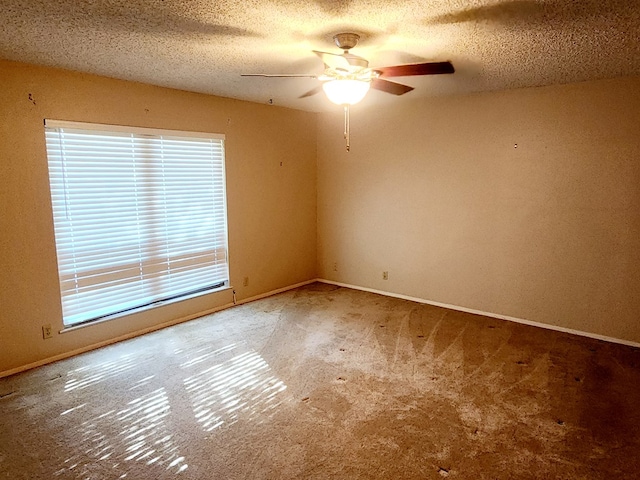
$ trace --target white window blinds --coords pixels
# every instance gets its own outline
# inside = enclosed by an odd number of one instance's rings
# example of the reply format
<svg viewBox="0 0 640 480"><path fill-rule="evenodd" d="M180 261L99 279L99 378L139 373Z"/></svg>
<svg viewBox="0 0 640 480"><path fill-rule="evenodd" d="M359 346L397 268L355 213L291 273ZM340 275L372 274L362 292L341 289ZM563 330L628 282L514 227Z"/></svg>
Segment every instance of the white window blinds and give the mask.
<svg viewBox="0 0 640 480"><path fill-rule="evenodd" d="M45 128L64 324L74 325L166 300L210 290L228 284L226 207L223 136L46 120Z"/></svg>

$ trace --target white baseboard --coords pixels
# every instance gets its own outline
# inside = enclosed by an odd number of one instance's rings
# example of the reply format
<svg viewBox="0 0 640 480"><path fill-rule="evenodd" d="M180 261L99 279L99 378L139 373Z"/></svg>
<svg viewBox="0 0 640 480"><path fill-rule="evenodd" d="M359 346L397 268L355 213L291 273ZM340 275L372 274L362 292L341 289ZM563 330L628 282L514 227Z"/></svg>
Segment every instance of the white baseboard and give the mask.
<svg viewBox="0 0 640 480"><path fill-rule="evenodd" d="M640 343L592 333L518 318L429 300L355 285L332 281L326 279L318 278L295 284L243 299L236 302L227 304L139 330L60 354L5 371L0 371L0 378L19 373L112 344L185 322L239 305L247 303L274 295L317 282L348 288L416 302L489 317L576 335L633 347L640 348Z"/></svg>
<svg viewBox="0 0 640 480"><path fill-rule="evenodd" d="M640 348L640 343L597 334L589 332L562 327L495 313L482 311L454 305L437 302L421 298L358 286L320 278L316 281L324 283L387 296L450 309L499 319L527 325L581 336L623 345Z"/></svg>
<svg viewBox="0 0 640 480"><path fill-rule="evenodd" d="M244 299L238 301L234 304L239 305L257 300L264 298L290 290L314 283L320 280L316 279L306 281L302 282L292 285L271 291Z"/></svg>
<svg viewBox="0 0 640 480"><path fill-rule="evenodd" d="M290 290L316 282L316 278L307 281L284 287L238 301L234 303L225 304L220 306L176 319L132 332L119 336L56 355L34 362L8 370L0 371L0 378L15 374L61 360L109 345L169 327L223 310L238 305L246 303Z"/></svg>
<svg viewBox="0 0 640 480"><path fill-rule="evenodd" d="M0 378L18 373L71 357L77 355L106 346L169 327L225 309L234 306L233 303L230 303L200 312L169 321L112 338L53 356L12 369L0 372Z"/></svg>

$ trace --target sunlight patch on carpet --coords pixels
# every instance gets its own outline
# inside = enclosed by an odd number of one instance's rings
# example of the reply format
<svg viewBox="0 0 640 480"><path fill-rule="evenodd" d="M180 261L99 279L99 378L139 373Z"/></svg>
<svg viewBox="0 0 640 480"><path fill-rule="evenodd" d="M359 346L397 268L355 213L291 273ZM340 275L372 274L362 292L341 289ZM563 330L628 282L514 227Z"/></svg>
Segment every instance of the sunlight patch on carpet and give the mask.
<svg viewBox="0 0 640 480"><path fill-rule="evenodd" d="M265 360L256 352L250 351L238 355L222 363L210 367L184 380L185 387L191 396L195 418L205 431L209 432L225 424L233 424L241 418L251 420L258 415L263 415L279 405L276 399L277 394L283 391L288 387L271 373L271 369Z"/></svg>
<svg viewBox="0 0 640 480"><path fill-rule="evenodd" d="M91 364L69 371L65 385L65 392L70 392L77 389L83 389L119 376L135 367L135 354L127 354L122 356L117 360L104 362L96 365Z"/></svg>
<svg viewBox="0 0 640 480"><path fill-rule="evenodd" d="M121 410L111 410L81 423L77 429L74 436L77 443L74 448L79 452L65 460L63 467L54 474L58 476L76 470L84 473L91 464L94 471L96 462L103 462L105 470L118 468L122 463L139 462L148 466L155 465L178 474L189 468L184 457L180 455L178 448L174 443L170 431L165 424L165 418L169 416L171 409L167 393L164 388L160 388L131 401ZM62 414L70 413L71 409Z"/></svg>

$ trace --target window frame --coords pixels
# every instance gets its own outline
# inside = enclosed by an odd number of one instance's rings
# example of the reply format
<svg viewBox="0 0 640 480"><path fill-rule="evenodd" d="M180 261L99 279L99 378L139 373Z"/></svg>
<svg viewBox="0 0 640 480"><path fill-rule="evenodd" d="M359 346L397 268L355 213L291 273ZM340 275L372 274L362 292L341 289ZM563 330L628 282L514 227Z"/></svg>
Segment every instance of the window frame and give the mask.
<svg viewBox="0 0 640 480"><path fill-rule="evenodd" d="M44 119L45 136L54 129L59 131L51 135L61 135L60 131L66 129L86 131L95 131L97 135L121 134L131 136L133 142L167 143L192 139L212 141L212 153L215 145L219 145L219 156L211 155L211 170L219 169L219 174L211 172L211 199L222 203L221 207L212 205L210 215L214 224L211 235L222 239L222 247L218 247L218 240L209 248L217 260L219 249L225 257L221 263L216 260L212 268L217 271L221 269L223 278L208 285L199 285L192 289L176 294L170 291L160 298L155 298L147 302L121 309L114 307L110 312L75 321L70 319L78 316L69 314L65 309L65 293L62 285L64 276L61 270L60 243L56 213L54 194L54 183L51 164L57 162L64 167L64 154L57 160L52 160L49 148L49 139L46 140L46 153L49 170L49 182L52 204L52 213L55 232L57 271L60 289L60 297L63 313L63 331L90 325L155 308L159 306L181 301L228 289L230 284L227 203L226 166L225 135L216 133L184 131L152 128ZM159 157L147 153L144 159L134 158L133 163L140 162L145 168L162 169L157 163L164 165ZM142 229L138 237L143 237L149 231ZM151 209L156 213L161 207L156 206ZM221 222L222 231L214 227ZM145 186L152 189L158 185L150 181L152 187ZM163 198L163 206L169 200ZM170 193L164 192L165 198ZM165 178L164 171L161 178ZM222 219L218 220L221 213Z"/></svg>

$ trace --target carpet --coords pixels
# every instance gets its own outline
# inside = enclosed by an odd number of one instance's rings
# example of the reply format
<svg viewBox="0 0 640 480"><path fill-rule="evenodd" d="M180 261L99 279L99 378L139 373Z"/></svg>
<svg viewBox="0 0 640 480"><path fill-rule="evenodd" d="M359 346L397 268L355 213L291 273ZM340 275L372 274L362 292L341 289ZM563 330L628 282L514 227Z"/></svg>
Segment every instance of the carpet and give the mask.
<svg viewBox="0 0 640 480"><path fill-rule="evenodd" d="M7 479L434 479L447 478L472 479L636 479L640 474L640 349L354 290L317 283L240 306L0 380L0 478Z"/></svg>

